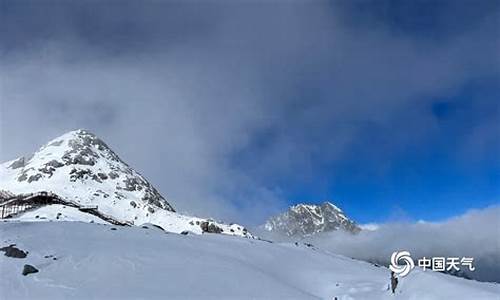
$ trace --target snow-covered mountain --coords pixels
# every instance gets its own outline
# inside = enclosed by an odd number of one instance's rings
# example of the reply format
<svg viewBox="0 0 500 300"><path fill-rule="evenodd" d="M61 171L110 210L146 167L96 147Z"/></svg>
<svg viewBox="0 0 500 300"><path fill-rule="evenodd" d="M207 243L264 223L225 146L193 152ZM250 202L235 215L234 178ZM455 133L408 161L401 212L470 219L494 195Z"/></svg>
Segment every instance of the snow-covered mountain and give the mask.
<svg viewBox="0 0 500 300"><path fill-rule="evenodd" d="M75 222L0 222L1 248L13 244L27 255L23 258L7 257L0 251L0 299L272 299L302 300L309 299L360 299L365 300L394 299L424 299L428 300L453 299L498 299L500 285L468 280L417 268L413 269L408 276L401 278L394 294L389 290L390 270L386 268L334 254L299 243L273 243L252 239L237 239L222 235L186 235L168 234L152 226L138 227L123 227ZM22 272L24 265L32 265L39 272L23 276Z"/></svg>
<svg viewBox="0 0 500 300"><path fill-rule="evenodd" d="M297 236L302 237L311 235L322 232L338 230L342 230L353 233L358 233L361 229L357 224L346 216L340 208L329 202L325 202L320 205L300 204L290 207L289 210L281 214L270 218L263 227L268 231L274 232L291 236Z"/></svg>
<svg viewBox="0 0 500 300"><path fill-rule="evenodd" d="M236 224L230 225L220 224L214 221L176 214L174 208L166 200L147 180L118 157L103 141L93 134L84 130L75 130L67 133L51 141L30 156L16 159L0 165L0 189L16 194L34 193L43 191L54 193L62 198L82 205L97 206L99 212L112 216L117 220L130 222L137 225L145 223L153 223L173 232L191 231L199 234L210 226L215 231L234 235L251 236L244 227ZM52 205L18 215L20 219L29 220L33 219L42 220L50 219L95 220L92 216L63 205Z"/></svg>
<svg viewBox="0 0 500 300"><path fill-rule="evenodd" d="M189 231L197 233L210 232L252 237L244 227L236 224L228 225L205 219L178 214L174 209L146 179L121 160L103 141L87 131L77 130L55 139L30 156L17 159L0 165L0 199L4 204L19 200L14 195L24 194L22 200L28 199L27 193L50 192L68 202L47 204L29 208L0 223L0 299L201 299L465 299L497 299L500 292L500 285L467 280L429 271L415 269L406 277L401 277L395 295L389 290L390 272L387 268L330 253L307 243L280 243L258 239L241 239L220 235L167 234ZM333 204L327 202L320 205L296 205L285 213L268 221L266 229L294 236L306 236L319 232L339 229L355 233L361 229ZM100 213L118 220L141 226L111 226ZM100 212L95 214L87 212L90 206ZM59 222L42 222L48 220Z"/></svg>

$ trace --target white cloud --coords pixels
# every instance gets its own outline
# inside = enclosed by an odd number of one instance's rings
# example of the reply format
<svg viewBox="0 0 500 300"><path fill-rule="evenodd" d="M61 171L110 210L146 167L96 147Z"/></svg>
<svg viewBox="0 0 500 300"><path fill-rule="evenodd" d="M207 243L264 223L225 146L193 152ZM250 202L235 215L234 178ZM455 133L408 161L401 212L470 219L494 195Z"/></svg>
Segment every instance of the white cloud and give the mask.
<svg viewBox="0 0 500 300"><path fill-rule="evenodd" d="M451 257L474 257L476 269L474 272L468 273L471 277L486 281L495 281L500 282L500 206L494 206L478 210L471 210L463 215L439 222L393 223L378 224L378 230L365 230L357 235L353 235L340 232L333 232L311 238L306 240L323 249L354 258L387 264L393 251L402 250L407 250L411 252L413 258L438 256Z"/></svg>

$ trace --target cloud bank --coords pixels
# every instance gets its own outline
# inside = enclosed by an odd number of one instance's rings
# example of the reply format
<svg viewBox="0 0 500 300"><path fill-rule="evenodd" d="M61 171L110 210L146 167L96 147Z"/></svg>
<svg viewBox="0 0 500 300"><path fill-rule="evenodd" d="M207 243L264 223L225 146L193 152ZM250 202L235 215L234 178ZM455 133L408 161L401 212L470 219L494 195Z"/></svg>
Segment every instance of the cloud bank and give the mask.
<svg viewBox="0 0 500 300"><path fill-rule="evenodd" d="M472 272L464 270L469 277L479 280L500 282L500 205L478 210L472 210L462 215L439 223L429 222L405 223L389 223L379 224L377 230L364 230L355 235L339 232L332 232L304 239L303 242L310 242L318 248L362 260L388 265L393 251L409 250L414 260L423 257L473 257L476 270ZM283 237L269 235L264 232L260 232L263 236L276 240L291 241Z"/></svg>
<svg viewBox="0 0 500 300"><path fill-rule="evenodd" d="M214 2L203 4L152 1L141 4L123 1L118 5L114 2L46 5L10 4L2 7L0 62L1 101L0 159L4 161L32 151L52 138L75 128L89 129L105 140L120 156L148 178L178 210L247 223L259 223L287 205L287 187L302 181L316 181L321 170L343 160L359 157L367 158L366 172L375 174L390 165L391 158L405 150L436 139L438 122L428 111L433 98L454 95L466 81L497 76L500 64L497 59L498 44L491 37L496 31L495 10L447 33L446 38L424 37L411 31L396 31L375 14L368 17L374 22L353 24L353 7L322 2L310 6L304 3L231 5ZM497 144L495 127L482 124L471 129L474 133L469 140L457 141L458 148L469 149L466 157L490 156ZM480 140L482 152L476 153L474 136Z"/></svg>

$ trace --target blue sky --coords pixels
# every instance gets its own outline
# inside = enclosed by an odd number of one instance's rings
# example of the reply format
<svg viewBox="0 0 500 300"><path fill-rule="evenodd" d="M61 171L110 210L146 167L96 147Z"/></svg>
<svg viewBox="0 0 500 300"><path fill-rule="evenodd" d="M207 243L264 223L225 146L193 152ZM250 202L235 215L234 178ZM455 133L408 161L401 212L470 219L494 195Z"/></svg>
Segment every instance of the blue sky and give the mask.
<svg viewBox="0 0 500 300"><path fill-rule="evenodd" d="M204 3L163 1L128 2L4 1L1 6L0 51L2 89L0 158L4 161L32 151L50 139L74 128L87 128L103 138L122 158L141 172L181 211L256 224L294 203L333 200L358 222L382 222L396 219L419 220L440 220L466 211L499 203L500 191L500 40L500 6L498 1L333 1L272 3L209 1Z"/></svg>
<svg viewBox="0 0 500 300"><path fill-rule="evenodd" d="M340 199L339 205L356 214L358 220L365 222L391 220L413 220L420 218L427 220L438 220L463 213L471 208L481 208L498 203L498 196L500 192L499 149L498 135L491 137L490 145L484 146L488 138L474 141L466 151L460 144L463 140L468 139L474 128L485 123L493 126L492 131L499 133L499 105L500 93L494 80L485 77L477 82L467 84L453 96L435 99L427 106L427 114L437 121L437 127L425 142L411 145L397 154L385 157L373 153L371 149L363 139L347 158L336 164L323 166L324 175L321 180L313 179L303 184L296 184L289 196L296 201L320 199ZM383 144L390 136L390 129L379 133L383 136L375 136L373 131L367 131L365 139L375 144Z"/></svg>

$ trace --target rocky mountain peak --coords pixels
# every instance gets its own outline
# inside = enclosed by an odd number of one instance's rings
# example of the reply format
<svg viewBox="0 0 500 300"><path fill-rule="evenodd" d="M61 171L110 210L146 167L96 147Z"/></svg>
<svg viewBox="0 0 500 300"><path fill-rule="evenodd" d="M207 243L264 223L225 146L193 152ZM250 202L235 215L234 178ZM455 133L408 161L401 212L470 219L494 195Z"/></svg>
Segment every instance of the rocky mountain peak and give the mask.
<svg viewBox="0 0 500 300"><path fill-rule="evenodd" d="M101 140L95 135L83 129L73 130L55 139L43 146L36 152L28 157L20 157L9 164L8 168L13 169L24 168L28 163L34 159L40 159L39 153L43 153L42 156L47 156L55 153L57 154L61 154L59 158L64 165L87 165L92 166L96 164L97 160L101 157L110 160L118 162L120 161L119 157ZM58 163L53 162L48 165L57 167Z"/></svg>
<svg viewBox="0 0 500 300"><path fill-rule="evenodd" d="M143 207L148 210L163 209L174 211L174 209L146 179L120 159L118 155L105 143L95 135L86 130L81 129L71 131L49 142L29 157L22 157L2 165L0 181L6 189L12 192L36 192L47 189L62 196L78 202L111 202L115 204L119 201L131 200L132 205Z"/></svg>
<svg viewBox="0 0 500 300"><path fill-rule="evenodd" d="M80 129L66 133L52 140L31 155L0 164L0 198L19 197L29 197L36 194L55 195L66 204L54 204L29 208L15 217L24 220L76 220L88 222L114 220L123 223L138 225L149 223L158 226L167 231L185 234L193 233L218 233L241 236L249 238L253 237L244 226L237 224L226 224L213 220L179 214L145 178L120 159L118 155L102 140L88 131ZM94 214L90 215L81 211L81 208L94 210ZM99 220L92 217L100 216Z"/></svg>
<svg viewBox="0 0 500 300"><path fill-rule="evenodd" d="M264 226L266 230L284 234L288 236L307 236L322 232L342 230L352 233L356 233L361 230L355 223L349 219L339 207L327 201L319 205L311 204L298 204L291 207L285 212L269 219Z"/></svg>

